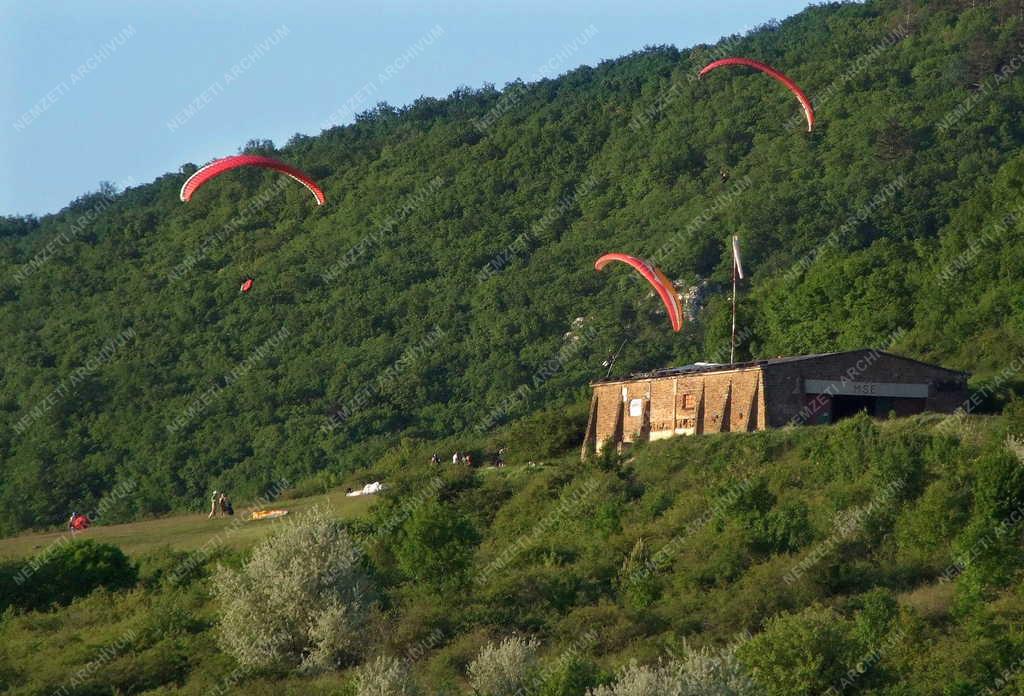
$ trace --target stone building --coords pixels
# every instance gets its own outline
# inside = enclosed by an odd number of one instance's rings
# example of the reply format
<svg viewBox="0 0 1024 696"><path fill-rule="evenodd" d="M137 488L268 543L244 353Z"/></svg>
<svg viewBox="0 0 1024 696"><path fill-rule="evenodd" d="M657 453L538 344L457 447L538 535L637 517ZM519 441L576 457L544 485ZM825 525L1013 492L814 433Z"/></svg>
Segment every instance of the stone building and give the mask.
<svg viewBox="0 0 1024 696"><path fill-rule="evenodd" d="M826 424L865 410L874 417L903 416L925 412L951 413L967 399L967 374L878 350L863 349L850 351L778 358L733 364L698 364L632 375L625 379L608 379L592 383L592 402L582 451L600 450L609 441L620 447L639 441L651 441L681 435L727 432L747 432L793 424Z"/></svg>

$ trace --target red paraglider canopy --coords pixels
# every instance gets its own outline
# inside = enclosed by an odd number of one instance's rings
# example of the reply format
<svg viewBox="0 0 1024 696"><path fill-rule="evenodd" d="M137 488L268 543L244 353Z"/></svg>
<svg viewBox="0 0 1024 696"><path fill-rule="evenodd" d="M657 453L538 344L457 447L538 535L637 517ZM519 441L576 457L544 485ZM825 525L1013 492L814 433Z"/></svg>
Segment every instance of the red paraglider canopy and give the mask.
<svg viewBox="0 0 1024 696"><path fill-rule="evenodd" d="M239 289L243 293L248 293L253 286L254 280L250 278L244 281Z"/></svg>
<svg viewBox="0 0 1024 696"><path fill-rule="evenodd" d="M254 166L272 169L286 174L306 187L316 198L318 205L324 205L325 197L321 189L307 174L296 168L269 157L254 155L236 155L216 160L200 169L187 179L180 191L180 200L187 203L196 191L206 183L221 174L239 167Z"/></svg>
<svg viewBox="0 0 1024 696"><path fill-rule="evenodd" d="M678 332L682 329L683 317L682 305L677 291L673 284L662 272L647 261L630 255L618 253L612 253L601 256L595 263L595 270L600 271L609 263L615 261L626 263L636 270L653 286L665 305L668 315L674 331Z"/></svg>
<svg viewBox="0 0 1024 696"><path fill-rule="evenodd" d="M760 71L772 77L788 88L798 99L804 111L808 126L808 133L813 130L815 118L812 104L800 87L787 76L779 71L764 63L751 59L739 57L732 57L715 61L704 67L699 73L699 77L703 77L707 73L719 67L738 65L750 67Z"/></svg>

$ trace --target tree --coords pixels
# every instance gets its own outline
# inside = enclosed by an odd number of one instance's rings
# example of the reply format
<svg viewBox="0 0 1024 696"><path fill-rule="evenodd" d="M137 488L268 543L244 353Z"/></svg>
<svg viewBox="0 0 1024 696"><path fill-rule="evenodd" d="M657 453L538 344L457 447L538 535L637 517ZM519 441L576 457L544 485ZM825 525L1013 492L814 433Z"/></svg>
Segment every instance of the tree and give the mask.
<svg viewBox="0 0 1024 696"><path fill-rule="evenodd" d="M468 677L475 694L479 696L516 696L525 692L528 685L532 683L537 671L537 650L540 644L534 639L528 640L518 636L505 639L496 645L491 643L485 646L470 664L468 670Z"/></svg>
<svg viewBox="0 0 1024 696"><path fill-rule="evenodd" d="M214 580L214 589L221 606L218 636L221 646L243 665L255 668L281 666L315 672L337 668L352 661L363 642L360 631L365 624L372 605L369 582L361 564L361 550L338 521L330 518L318 507L287 524L276 534L256 547L250 560L239 571L220 566Z"/></svg>
<svg viewBox="0 0 1024 696"><path fill-rule="evenodd" d="M411 678L408 662L389 656L381 656L363 665L356 671L355 684L355 696L417 696L420 692Z"/></svg>

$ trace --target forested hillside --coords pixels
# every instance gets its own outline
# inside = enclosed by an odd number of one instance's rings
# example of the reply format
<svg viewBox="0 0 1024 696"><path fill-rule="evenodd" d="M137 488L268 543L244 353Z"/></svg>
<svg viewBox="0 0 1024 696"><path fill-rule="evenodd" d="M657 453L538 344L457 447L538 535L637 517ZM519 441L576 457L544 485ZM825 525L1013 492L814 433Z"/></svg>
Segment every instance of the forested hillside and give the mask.
<svg viewBox="0 0 1024 696"><path fill-rule="evenodd" d="M792 18L692 50L656 46L538 83L461 89L444 99L423 98L401 109L383 103L348 126L293 138L282 148L254 139L247 150L272 154L313 174L329 203L317 209L306 191L274 174L246 170L222 177L182 204L177 190L199 163L120 193L104 188L43 219L0 218L0 533L58 523L70 508L93 509L120 483L133 491L105 509L105 521L199 506L213 485L249 498L274 484L367 465L396 444L491 428L535 411L585 401L587 380L603 375L601 361L632 335L615 368L619 372L720 357L728 335L729 236L742 236L748 277L742 291L740 358L876 346L990 376L1008 368L1024 353L1023 123L1024 9L1018 0L885 1L815 6ZM648 291L625 272L595 274L592 261L607 250L650 256L683 288L707 282L707 302L680 335L673 334ZM764 75L733 69L695 80L700 66L723 55L745 55L774 64L800 83L816 103L818 126L808 134L792 96ZM243 296L238 283L251 274L255 289Z"/></svg>

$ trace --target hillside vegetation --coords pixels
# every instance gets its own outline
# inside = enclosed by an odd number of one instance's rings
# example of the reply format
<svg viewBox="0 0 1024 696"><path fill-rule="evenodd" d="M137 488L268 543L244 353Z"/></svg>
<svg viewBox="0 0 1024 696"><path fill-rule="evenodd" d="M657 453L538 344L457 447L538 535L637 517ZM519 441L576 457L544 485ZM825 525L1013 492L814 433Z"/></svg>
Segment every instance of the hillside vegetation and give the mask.
<svg viewBox="0 0 1024 696"><path fill-rule="evenodd" d="M727 336L728 236L741 234L750 278L743 290L740 358L876 346L991 376L1015 364L1024 349L1021 225L1024 22L1018 1L879 1L815 6L790 19L696 48L653 47L536 83L465 89L398 108L383 104L317 136L296 135L282 148L254 139L247 150L271 153L314 174L326 192L329 204L317 209L302 188L265 171L241 171L219 179L182 205L177 190L196 164L120 193L105 187L52 216L0 219L0 533L60 523L71 509L95 510L119 484L134 490L104 509L105 522L201 507L213 486L254 498L279 480L338 475L369 464L403 438L419 442L495 426L533 411L586 401L586 381L602 374L601 360L631 336L615 368L620 372L722 356ZM685 287L707 281L708 302L680 336L672 334L656 303L628 272L594 273L592 260L607 250L649 255ZM694 80L705 61L728 53L760 58L788 72L817 100L818 127L807 135L792 96L765 76L732 69ZM247 274L257 278L252 294L239 295L238 282Z"/></svg>
<svg viewBox="0 0 1024 696"><path fill-rule="evenodd" d="M303 514L280 526L281 535L250 552L230 548L152 551L126 561L115 547L95 548L81 541L51 556L0 622L0 690L10 694L103 693L379 694L456 693L576 696L604 684L598 696L662 693L685 677L705 686L681 694L935 696L1024 693L1024 443L1024 412L1017 404L1001 417L915 418L878 423L862 415L837 425L669 440L644 446L623 459L609 455L581 463L572 450L540 464L481 469L423 464L423 450L381 459L373 473L393 482L364 519L348 521L327 534L322 521L306 528ZM15 597L4 583L28 563L24 560L0 564L0 597Z"/></svg>

